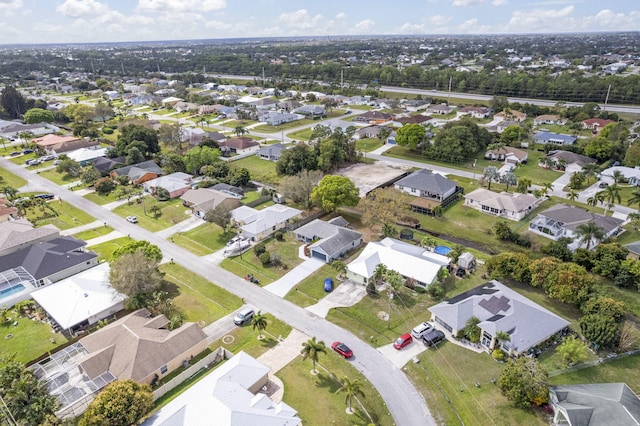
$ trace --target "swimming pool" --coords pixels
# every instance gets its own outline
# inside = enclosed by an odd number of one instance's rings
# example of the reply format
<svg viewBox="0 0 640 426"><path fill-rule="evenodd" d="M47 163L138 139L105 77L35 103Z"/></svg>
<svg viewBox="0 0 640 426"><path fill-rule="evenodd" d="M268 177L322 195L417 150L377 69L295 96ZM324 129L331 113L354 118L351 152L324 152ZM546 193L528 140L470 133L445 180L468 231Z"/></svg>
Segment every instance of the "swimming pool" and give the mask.
<svg viewBox="0 0 640 426"><path fill-rule="evenodd" d="M0 290L0 299L2 299L25 290L26 287L22 284L18 284L13 286Z"/></svg>
<svg viewBox="0 0 640 426"><path fill-rule="evenodd" d="M445 255L445 256L452 250L450 247L441 245L434 248L434 252L441 255Z"/></svg>

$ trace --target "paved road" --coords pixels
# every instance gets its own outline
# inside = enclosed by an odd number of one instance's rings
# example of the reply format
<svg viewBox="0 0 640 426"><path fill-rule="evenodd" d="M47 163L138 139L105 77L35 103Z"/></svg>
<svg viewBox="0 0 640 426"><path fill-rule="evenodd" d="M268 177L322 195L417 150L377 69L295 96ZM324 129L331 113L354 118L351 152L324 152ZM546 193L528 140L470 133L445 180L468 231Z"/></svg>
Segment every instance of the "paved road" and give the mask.
<svg viewBox="0 0 640 426"><path fill-rule="evenodd" d="M208 262L204 262L193 254L144 229L64 188L0 157L0 165L9 171L28 180L31 186L60 196L66 201L92 215L97 219L136 239L147 240L161 248L165 258L171 258L181 265L243 298L250 304L272 314L308 335L315 336L329 344L336 340L344 341L354 350L355 356L350 362L374 385L383 398L396 423L400 425L436 425L422 396L399 368L378 351L351 333L321 318L316 315L240 278L229 272Z"/></svg>

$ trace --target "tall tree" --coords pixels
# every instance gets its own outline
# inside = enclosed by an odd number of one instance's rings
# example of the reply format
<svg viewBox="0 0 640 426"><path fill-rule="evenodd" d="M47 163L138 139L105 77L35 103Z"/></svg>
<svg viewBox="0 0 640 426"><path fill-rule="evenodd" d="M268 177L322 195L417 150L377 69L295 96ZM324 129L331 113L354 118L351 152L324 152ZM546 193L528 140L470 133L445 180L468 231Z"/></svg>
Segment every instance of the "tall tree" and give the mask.
<svg viewBox="0 0 640 426"><path fill-rule="evenodd" d="M260 339L264 338L262 332L266 329L268 324L266 316L259 311L253 316L252 321L252 326L254 330L257 329L259 333L258 335L258 339Z"/></svg>
<svg viewBox="0 0 640 426"><path fill-rule="evenodd" d="M33 108L29 110L24 114L24 119L25 123L30 124L42 123L43 122L49 123L53 122L55 118L53 112L40 108Z"/></svg>
<svg viewBox="0 0 640 426"><path fill-rule="evenodd" d="M6 86L0 94L0 104L10 119L16 119L21 117L26 111L25 102L24 98L21 93L12 86Z"/></svg>
<svg viewBox="0 0 640 426"><path fill-rule="evenodd" d="M502 394L519 407L528 408L531 404L540 405L548 401L549 383L547 372L539 366L536 358L523 357L519 357L508 361L499 378L498 384Z"/></svg>
<svg viewBox="0 0 640 426"><path fill-rule="evenodd" d="M386 188L379 188L373 191L364 198L360 199L358 205L358 209L363 212L362 217L363 224L370 227L397 223L408 211L412 200L412 196L402 191L397 190L391 187Z"/></svg>
<svg viewBox="0 0 640 426"><path fill-rule="evenodd" d="M346 376L342 380L341 386L336 391L336 393L345 393L345 402L348 406L348 411L351 415L354 412L352 408L352 399L359 396L364 398L365 395L362 384L358 378L352 381Z"/></svg>
<svg viewBox="0 0 640 426"><path fill-rule="evenodd" d="M322 178L317 187L314 188L311 195L311 199L322 208L328 212L332 212L343 206L352 207L357 205L360 199L358 190L352 181L347 177L336 175L327 175Z"/></svg>
<svg viewBox="0 0 640 426"><path fill-rule="evenodd" d="M576 199L578 198L579 194L577 191L572 188L571 188L569 192L566 195L566 196L570 201L575 202Z"/></svg>
<svg viewBox="0 0 640 426"><path fill-rule="evenodd" d="M110 284L119 292L131 297L137 296L144 293L148 293L157 289L161 286L163 279L162 274L158 269L159 262L146 256L143 249L139 249L134 252L123 255L116 260L111 262L110 277Z"/></svg>
<svg viewBox="0 0 640 426"><path fill-rule="evenodd" d="M489 166L485 168L483 172L483 176L488 185L488 189L490 190L492 181L499 181L500 177L499 171L498 171L497 167L493 166Z"/></svg>
<svg viewBox="0 0 640 426"><path fill-rule="evenodd" d="M597 243L603 239L605 234L603 228L599 226L596 222L592 221L585 223L581 224L576 227L576 233L580 238L580 244L586 244L586 250L590 249L591 245L594 241Z"/></svg>
<svg viewBox="0 0 640 426"><path fill-rule="evenodd" d="M396 141L398 145L404 146L408 146L412 150L416 150L418 145L423 142L426 136L426 130L423 125L417 124L406 124L397 130L396 137Z"/></svg>
<svg viewBox="0 0 640 426"><path fill-rule="evenodd" d="M301 345L303 346L301 351L302 359L305 360L308 358L312 360L313 367L312 372L313 374L317 374L316 365L320 353L326 354L327 351L325 343L322 341L317 341L315 336L309 340Z"/></svg>
<svg viewBox="0 0 640 426"><path fill-rule="evenodd" d="M313 190L323 177L323 172L316 170L304 170L293 176L285 176L281 181L279 188L280 191L285 197L290 199L297 203L301 203L305 206L309 207L311 194Z"/></svg>
<svg viewBox="0 0 640 426"><path fill-rule="evenodd" d="M632 191L627 203L627 205L631 205L636 204L638 205L638 210L640 213L640 189L637 188Z"/></svg>
<svg viewBox="0 0 640 426"><path fill-rule="evenodd" d="M150 412L153 406L153 394L150 387L145 384L140 384L132 380L117 380L107 385L90 404L80 421L80 426L100 426L104 425L119 426L127 426L137 424L146 414Z"/></svg>

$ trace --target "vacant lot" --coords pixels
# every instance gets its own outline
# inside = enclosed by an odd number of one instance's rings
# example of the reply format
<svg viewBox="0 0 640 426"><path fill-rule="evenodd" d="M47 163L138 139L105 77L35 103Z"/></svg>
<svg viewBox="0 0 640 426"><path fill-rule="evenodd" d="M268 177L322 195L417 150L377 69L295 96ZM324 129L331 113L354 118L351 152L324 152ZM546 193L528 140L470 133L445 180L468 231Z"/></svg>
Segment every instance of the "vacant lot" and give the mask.
<svg viewBox="0 0 640 426"><path fill-rule="evenodd" d="M358 163L342 169L338 170L336 174L347 177L353 182L360 192L360 196L363 197L372 190L385 183L406 173L409 168L406 166L380 161L370 165Z"/></svg>
<svg viewBox="0 0 640 426"><path fill-rule="evenodd" d="M148 230L154 232L165 229L189 218L186 213L191 214L182 204L181 199L175 199L167 201L159 201L153 197L147 196L132 200L131 204L127 203L116 208L113 212L123 217L131 216L137 216L139 225ZM156 205L159 207L161 212L160 216L153 216L151 212L151 208Z"/></svg>
<svg viewBox="0 0 640 426"><path fill-rule="evenodd" d="M35 206L27 208L26 214L26 218L37 226L41 226L51 224L62 230L72 228L93 222L95 219L87 213L77 208L66 202L59 200L52 200L41 206Z"/></svg>
<svg viewBox="0 0 640 426"><path fill-rule="evenodd" d="M245 168L249 170L252 181L253 180L273 185L278 185L280 181L280 177L276 174L275 167L275 162L263 160L254 155L237 160L229 162L230 168Z"/></svg>
<svg viewBox="0 0 640 426"><path fill-rule="evenodd" d="M186 249L199 256L203 256L214 252L225 246L226 244L235 234L228 234L218 225L213 223L203 222L203 224L193 229L186 232L182 232L175 234L171 237L172 242Z"/></svg>
<svg viewBox="0 0 640 426"><path fill-rule="evenodd" d="M7 186L11 187L15 189L19 188L27 184L27 181L18 176L11 173L5 169L0 167L0 185L3 187Z"/></svg>

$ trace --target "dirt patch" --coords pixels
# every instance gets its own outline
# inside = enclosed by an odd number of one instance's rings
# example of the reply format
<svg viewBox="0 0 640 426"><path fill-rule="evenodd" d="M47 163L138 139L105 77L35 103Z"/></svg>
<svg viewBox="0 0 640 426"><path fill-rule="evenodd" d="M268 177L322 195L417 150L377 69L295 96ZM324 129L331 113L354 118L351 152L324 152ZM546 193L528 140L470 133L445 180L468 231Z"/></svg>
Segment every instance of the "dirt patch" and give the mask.
<svg viewBox="0 0 640 426"><path fill-rule="evenodd" d="M358 163L339 170L337 174L343 176L348 177L360 191L360 197L364 197L369 192L401 176L405 175L410 168L409 166L382 161L378 161L374 164L366 164Z"/></svg>

